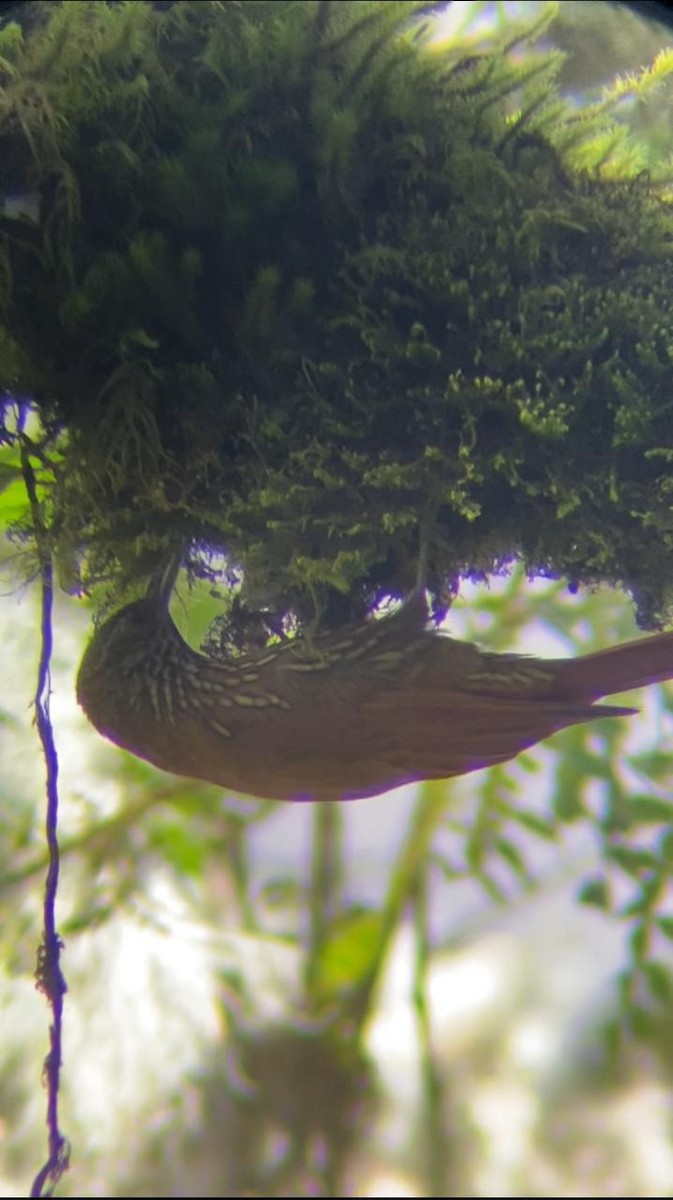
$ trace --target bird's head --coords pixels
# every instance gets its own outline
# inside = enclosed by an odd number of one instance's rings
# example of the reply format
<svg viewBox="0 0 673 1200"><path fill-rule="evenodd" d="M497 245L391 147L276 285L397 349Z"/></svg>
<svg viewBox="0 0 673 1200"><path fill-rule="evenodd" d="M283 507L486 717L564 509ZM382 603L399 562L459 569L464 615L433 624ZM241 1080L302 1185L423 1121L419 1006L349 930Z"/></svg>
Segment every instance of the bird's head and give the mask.
<svg viewBox="0 0 673 1200"><path fill-rule="evenodd" d="M77 697L83 708L87 709L87 698L99 687L111 688L117 679L122 687L124 678L142 672L149 666L155 649L164 647L175 638L180 638L167 609L150 597L126 605L102 623L96 630L83 656L77 679Z"/></svg>

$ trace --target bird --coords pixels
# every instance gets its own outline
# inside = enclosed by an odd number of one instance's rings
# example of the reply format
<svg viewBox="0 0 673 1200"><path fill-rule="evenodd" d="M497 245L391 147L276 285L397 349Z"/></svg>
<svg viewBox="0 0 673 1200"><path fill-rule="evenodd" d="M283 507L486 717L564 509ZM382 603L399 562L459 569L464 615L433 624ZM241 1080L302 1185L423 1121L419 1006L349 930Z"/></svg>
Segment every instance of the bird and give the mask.
<svg viewBox="0 0 673 1200"><path fill-rule="evenodd" d="M189 647L175 626L167 604L154 593L126 605L98 627L83 656L77 679L77 700L93 725L110 741L164 770L262 799L297 801L349 800L370 797L417 781L446 779L505 762L563 728L600 718L633 715L637 708L596 703L603 697L673 678L673 631L653 634L579 657L550 659L486 651L431 626L425 590L417 587L395 613L313 635L299 636L241 653L204 654Z"/></svg>

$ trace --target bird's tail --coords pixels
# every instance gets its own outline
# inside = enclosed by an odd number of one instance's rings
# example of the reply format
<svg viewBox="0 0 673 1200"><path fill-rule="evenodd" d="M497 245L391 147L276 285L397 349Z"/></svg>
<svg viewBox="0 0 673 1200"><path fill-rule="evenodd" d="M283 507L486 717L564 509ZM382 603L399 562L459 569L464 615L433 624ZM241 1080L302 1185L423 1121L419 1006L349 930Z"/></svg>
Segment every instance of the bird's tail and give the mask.
<svg viewBox="0 0 673 1200"><path fill-rule="evenodd" d="M559 698L578 699L583 698L594 699L673 678L673 631L633 640L620 645L565 661L559 665L554 685L554 695Z"/></svg>

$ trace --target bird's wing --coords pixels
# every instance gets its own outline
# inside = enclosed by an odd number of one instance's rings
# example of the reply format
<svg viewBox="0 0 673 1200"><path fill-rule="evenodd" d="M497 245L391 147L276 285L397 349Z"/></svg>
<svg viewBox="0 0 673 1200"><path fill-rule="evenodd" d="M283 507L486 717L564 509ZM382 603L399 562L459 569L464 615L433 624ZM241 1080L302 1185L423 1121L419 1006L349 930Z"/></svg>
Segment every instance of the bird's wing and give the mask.
<svg viewBox="0 0 673 1200"><path fill-rule="evenodd" d="M441 778L464 773L513 758L522 750L566 727L604 716L626 716L637 712L632 708L554 701L522 700L437 690L420 693L416 690L392 689L387 692L380 692L365 701L361 715L372 727L373 740L380 744L387 738L387 756L391 764L420 778Z"/></svg>

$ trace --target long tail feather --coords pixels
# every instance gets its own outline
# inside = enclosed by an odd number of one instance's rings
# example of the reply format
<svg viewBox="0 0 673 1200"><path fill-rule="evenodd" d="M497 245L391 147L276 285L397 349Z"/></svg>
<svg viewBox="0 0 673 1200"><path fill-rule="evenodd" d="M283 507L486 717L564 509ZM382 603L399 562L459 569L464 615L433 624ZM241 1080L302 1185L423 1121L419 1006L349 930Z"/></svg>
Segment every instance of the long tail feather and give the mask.
<svg viewBox="0 0 673 1200"><path fill-rule="evenodd" d="M561 697L594 699L673 678L673 632L667 632L638 639L607 649L566 661L559 666L554 687L554 696Z"/></svg>

